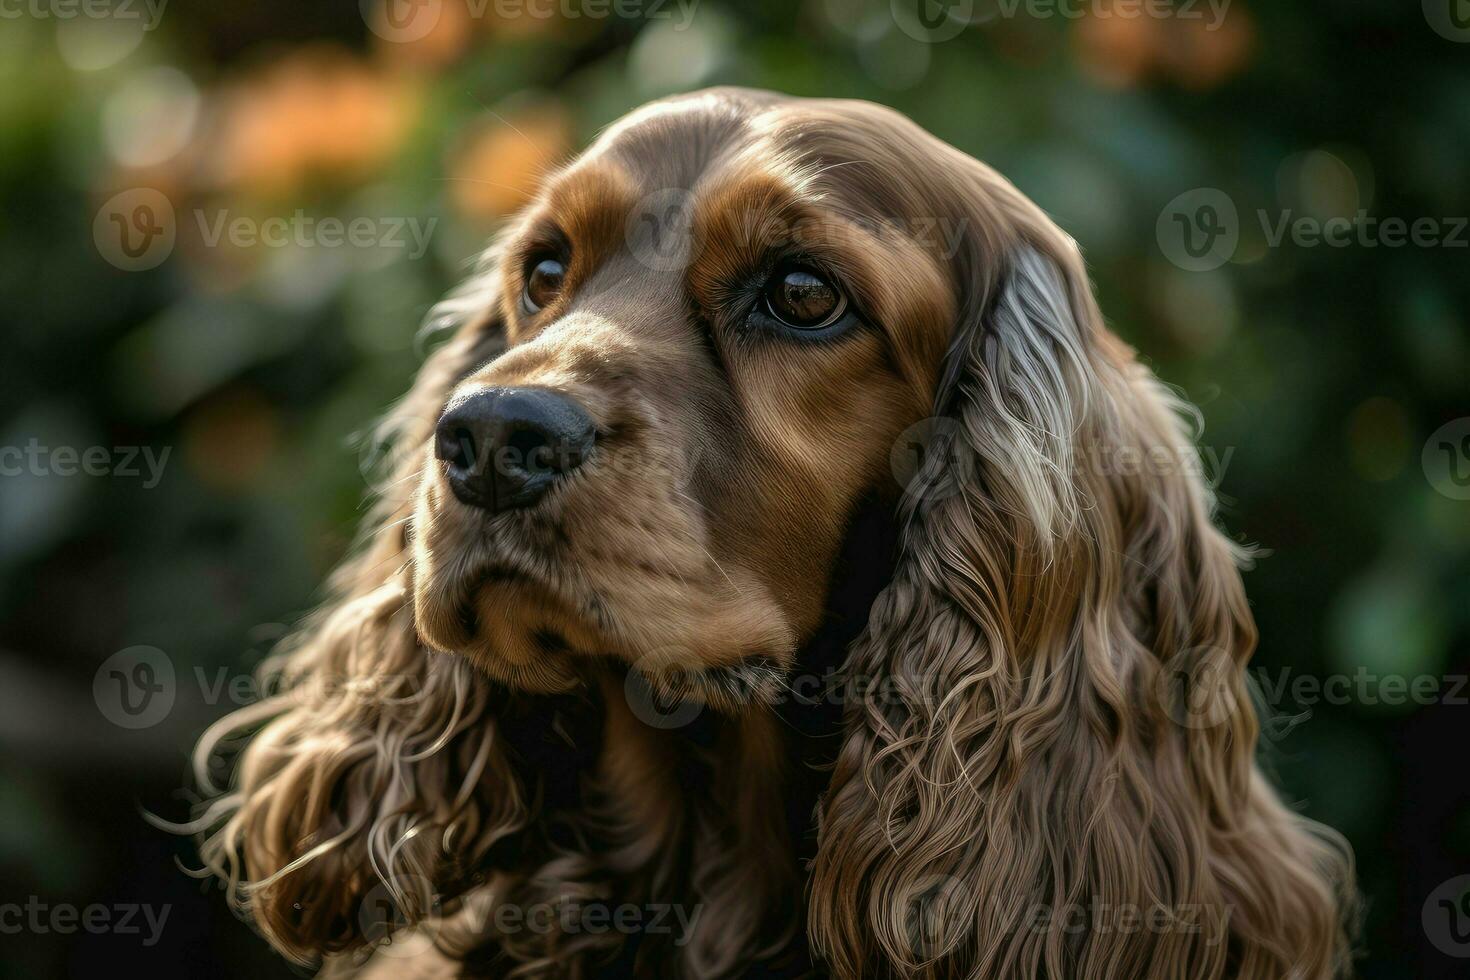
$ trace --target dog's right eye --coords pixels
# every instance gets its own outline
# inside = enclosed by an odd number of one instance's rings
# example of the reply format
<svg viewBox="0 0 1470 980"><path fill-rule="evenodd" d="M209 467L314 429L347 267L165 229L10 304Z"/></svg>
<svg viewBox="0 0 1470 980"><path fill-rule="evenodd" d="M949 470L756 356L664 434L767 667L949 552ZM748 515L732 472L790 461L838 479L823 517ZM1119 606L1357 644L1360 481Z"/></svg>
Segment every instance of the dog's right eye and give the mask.
<svg viewBox="0 0 1470 980"><path fill-rule="evenodd" d="M553 258L542 258L531 267L526 278L526 284L523 296L523 303L529 313L537 312L553 301L560 292L563 286L566 272L564 264L560 260Z"/></svg>

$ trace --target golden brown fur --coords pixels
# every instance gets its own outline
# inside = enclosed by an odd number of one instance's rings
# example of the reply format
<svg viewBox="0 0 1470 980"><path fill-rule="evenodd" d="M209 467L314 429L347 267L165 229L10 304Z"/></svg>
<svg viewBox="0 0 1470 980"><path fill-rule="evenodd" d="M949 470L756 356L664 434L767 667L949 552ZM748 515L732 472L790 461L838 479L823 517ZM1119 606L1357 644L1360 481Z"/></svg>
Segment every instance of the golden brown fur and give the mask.
<svg viewBox="0 0 1470 980"><path fill-rule="evenodd" d="M199 746L200 780L233 733L249 733L229 788L200 819L206 860L273 943L295 959L352 969L378 934L364 909L385 893L427 941L414 956L367 966L386 975L731 976L763 968L847 977L1333 977L1348 969L1351 866L1341 840L1286 808L1254 765L1257 722L1243 683L1255 636L1237 567L1244 556L1213 526L1211 496L1191 467L1182 407L1102 324L1075 244L999 175L880 106L719 89L652 105L616 124L503 233L469 286L436 314L453 332L388 423L394 457L363 547L337 577L335 600L271 666L281 693L218 724ZM597 422L598 454L533 508L488 517L448 494L429 437L450 398L492 383L546 387L576 398ZM802 341L741 331L731 311L775 251L819 259L861 306L864 324L830 340ZM504 925L495 910L668 902L691 912L681 934ZM571 246L566 282L554 304L533 315L518 304L527 258L550 237ZM664 701L707 704L696 723L676 730L649 724L631 695L644 682ZM925 418L936 433L913 480L898 486L889 451ZM796 681L842 659L834 713L790 697Z"/></svg>

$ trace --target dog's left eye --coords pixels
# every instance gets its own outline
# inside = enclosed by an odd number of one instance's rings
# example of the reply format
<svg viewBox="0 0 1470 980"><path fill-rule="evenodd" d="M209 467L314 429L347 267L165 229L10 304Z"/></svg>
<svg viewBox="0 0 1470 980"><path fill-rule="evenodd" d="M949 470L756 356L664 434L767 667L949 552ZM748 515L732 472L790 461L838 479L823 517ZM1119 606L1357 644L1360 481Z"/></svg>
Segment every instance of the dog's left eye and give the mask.
<svg viewBox="0 0 1470 980"><path fill-rule="evenodd" d="M566 272L564 264L560 260L553 258L544 258L530 267L526 279L523 302L528 312L537 312L554 300L563 287Z"/></svg>
<svg viewBox="0 0 1470 980"><path fill-rule="evenodd" d="M842 318L847 308L847 298L838 288L816 271L804 266L786 266L777 270L763 289L762 302L768 315L787 327L802 331L819 330L832 325Z"/></svg>

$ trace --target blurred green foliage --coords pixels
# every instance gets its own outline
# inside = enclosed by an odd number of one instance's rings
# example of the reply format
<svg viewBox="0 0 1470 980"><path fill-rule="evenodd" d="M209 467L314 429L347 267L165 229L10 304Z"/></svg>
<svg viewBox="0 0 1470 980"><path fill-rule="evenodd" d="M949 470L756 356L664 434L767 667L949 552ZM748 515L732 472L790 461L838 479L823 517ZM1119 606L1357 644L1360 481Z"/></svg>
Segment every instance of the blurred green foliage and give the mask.
<svg viewBox="0 0 1470 980"><path fill-rule="evenodd" d="M89 694L94 670L111 652L140 643L164 649L182 673L240 672L310 605L360 519L364 460L353 440L408 384L424 352L417 324L537 177L630 108L657 96L719 82L883 101L1007 174L1081 242L1111 325L1202 408L1227 528L1266 552L1247 584L1263 634L1256 665L1274 715L1263 753L1293 799L1352 838L1369 898L1365 976L1436 975L1451 962L1423 945L1419 906L1435 884L1470 869L1470 796L1460 759L1470 707L1382 703L1386 697L1307 705L1271 693L1281 678L1349 673L1442 677L1470 671L1470 504L1437 491L1420 455L1432 432L1470 413L1470 264L1465 247L1273 245L1269 230L1281 216L1455 219L1470 212L1470 47L1435 32L1415 2L1233 2L1216 28L1183 18L1110 18L1102 0L1081 17L1002 15L935 44L901 30L888 0L701 2L638 18L496 16L496 6L443 0L433 30L410 43L359 16L359 5L167 4L153 30L120 21L31 15L0 21L0 446L170 447L162 480L24 473L0 478L0 900L174 902L174 925L155 949L109 937L0 937L16 975L87 973L125 963L160 972L256 975L284 969L169 863L188 848L144 827L134 803L181 816L187 745L229 703L208 703L187 683L166 725L134 733L105 727ZM426 249L208 244L210 221L301 217L433 222ZM1160 214L1176 196L1201 186L1223 189L1240 211L1240 241L1229 264L1200 273L1170 263L1157 237ZM177 239L166 261L143 272L118 269L95 230L115 193L155 187L173 204Z"/></svg>

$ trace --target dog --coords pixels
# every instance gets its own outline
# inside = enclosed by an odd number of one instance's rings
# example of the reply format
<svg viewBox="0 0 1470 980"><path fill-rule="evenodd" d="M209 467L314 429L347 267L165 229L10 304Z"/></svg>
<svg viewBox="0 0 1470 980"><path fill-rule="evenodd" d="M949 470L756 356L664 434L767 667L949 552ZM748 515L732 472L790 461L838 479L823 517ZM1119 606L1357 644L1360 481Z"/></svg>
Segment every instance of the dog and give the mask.
<svg viewBox="0 0 1470 980"><path fill-rule="evenodd" d="M1250 556L1219 532L1194 451L1190 412L1102 322L1077 245L999 174L881 105L723 88L654 102L611 126L502 230L467 284L430 315L441 343L383 429L387 477L361 545L333 580L333 598L266 667L274 695L219 722L197 748L198 780L216 796L198 821L205 864L268 940L290 958L337 973L428 976L1324 978L1350 969L1354 891L1347 845L1285 805L1254 762L1258 723L1243 676L1256 636L1239 572Z"/></svg>

